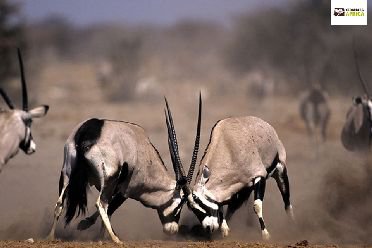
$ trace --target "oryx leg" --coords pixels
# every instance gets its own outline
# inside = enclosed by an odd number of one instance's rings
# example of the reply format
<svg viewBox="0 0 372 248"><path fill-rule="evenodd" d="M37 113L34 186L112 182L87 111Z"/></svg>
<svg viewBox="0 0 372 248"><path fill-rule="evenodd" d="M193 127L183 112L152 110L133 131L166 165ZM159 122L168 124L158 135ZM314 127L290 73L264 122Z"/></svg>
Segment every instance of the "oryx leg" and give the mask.
<svg viewBox="0 0 372 248"><path fill-rule="evenodd" d="M247 187L248 188L244 188L234 195L232 197L229 203L228 202L228 207L226 212L225 219L224 217L220 226L223 238L224 237L228 236L230 230L227 224L227 221L231 221L230 220L237 209L239 209L242 205L249 197L252 191L252 189Z"/></svg>
<svg viewBox="0 0 372 248"><path fill-rule="evenodd" d="M230 230L227 224L226 220L224 216L223 206L220 206L218 210L218 218L219 226L221 231L222 237L224 237L228 236Z"/></svg>
<svg viewBox="0 0 372 248"><path fill-rule="evenodd" d="M116 193L113 198L110 202L108 206L107 213L109 217L110 220L112 215L112 214L122 205L127 198L126 198L120 193ZM80 222L78 225L78 230L85 230L87 229L94 224L99 216L100 215L98 210L90 216L81 221Z"/></svg>
<svg viewBox="0 0 372 248"><path fill-rule="evenodd" d="M127 198L126 198L120 193L116 193L110 202L108 206L107 213L109 219L111 222L111 217L114 212L118 209ZM100 234L100 238L104 239L105 237L105 225L103 221L102 221L101 225ZM115 233L114 229L112 227L113 232Z"/></svg>
<svg viewBox="0 0 372 248"><path fill-rule="evenodd" d="M265 240L269 240L270 238L269 232L267 231L263 216L263 212L262 208L265 191L266 185L266 179L262 177L259 177L254 180L254 187L253 185L254 191L254 210L256 214L258 217L262 233L262 238Z"/></svg>
<svg viewBox="0 0 372 248"><path fill-rule="evenodd" d="M283 201L285 206L285 210L292 220L294 220L293 208L290 202L290 189L286 166L279 162L276 167L276 169L273 174L272 176L276 181L278 187L281 193Z"/></svg>
<svg viewBox="0 0 372 248"><path fill-rule="evenodd" d="M57 224L59 218L62 213L64 202L65 196L65 192L68 185L68 179L67 175L62 172L61 171L60 182L59 180L60 189L60 193L59 197L55 206L54 214L54 218L53 222L52 227L47 237L48 240L54 240L55 238L55 231Z"/></svg>
<svg viewBox="0 0 372 248"><path fill-rule="evenodd" d="M117 237L112 228L108 214L108 209L109 203L112 198L114 187L112 187L108 180L105 180L105 182L101 182L102 187L97 200L96 202L96 206L99 213L101 217L103 223L111 238L115 243L119 243L120 244L122 243L118 237Z"/></svg>

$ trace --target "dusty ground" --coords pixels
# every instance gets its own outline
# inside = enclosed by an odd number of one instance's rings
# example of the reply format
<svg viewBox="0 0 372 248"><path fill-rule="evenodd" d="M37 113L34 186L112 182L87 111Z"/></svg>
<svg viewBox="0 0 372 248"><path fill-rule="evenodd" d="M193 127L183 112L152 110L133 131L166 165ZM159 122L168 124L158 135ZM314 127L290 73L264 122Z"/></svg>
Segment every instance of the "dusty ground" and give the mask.
<svg viewBox="0 0 372 248"><path fill-rule="evenodd" d="M287 245L283 244L254 243L249 243L241 241L222 241L200 242L196 242L188 241L190 242L158 241L155 240L151 241L132 241L126 242L122 245L118 245L111 242L65 242L57 241L53 242L37 241L35 243L31 243L27 241L0 241L0 247L20 247L25 248L42 247L63 247L67 248L82 247L108 247L129 247L127 248L136 247L146 247L150 248L161 247L176 248L180 247L213 248L233 247L246 248L300 248L307 247L312 248L335 247L339 246L330 244L324 245L313 245L308 243L308 241L301 241L295 244L291 244ZM350 245L347 247L354 247ZM358 247L356 244L355 247Z"/></svg>
<svg viewBox="0 0 372 248"><path fill-rule="evenodd" d="M185 241L189 238L172 241L162 233L160 222L154 210L146 208L134 201L129 200L114 214L112 223L119 237L126 242L126 246L156 247L160 246L173 247L193 246L198 247L283 247L296 244L300 240L308 240L312 248L314 244L371 244L372 216L370 195L372 171L363 156L346 152L340 144L339 134L351 98L339 98L333 97L331 102L332 114L329 130L329 140L323 144L307 137L304 126L298 115L298 99L294 97L273 96L261 103L250 98L239 88L226 91L205 86L203 93L204 97L201 154L208 141L211 127L218 120L229 116L254 115L263 118L274 126L286 148L288 158L287 162L296 217L296 224L287 221L280 195L273 180L269 180L264 206L264 215L274 243L279 245L251 243L260 241L260 234L258 222L253 212L251 200L238 211L230 223L231 235L226 241L203 242ZM33 122L33 135L38 145L37 152L31 157L21 153L8 163L0 175L0 240L24 240L29 238L40 239L46 236L51 224L54 205L57 199L59 174L62 163L64 142L74 126L89 117L98 117L124 120L137 123L144 127L172 174L167 147L166 134L163 113L164 103L161 96L152 98L114 104L106 102L94 77L93 67L83 64L51 64L41 74L36 102L50 104L50 111L45 119ZM186 167L189 162L193 143L199 86L197 82L193 85L179 83L165 85L161 90L162 95L167 96L172 108L180 147L180 153ZM57 229L57 237L65 242L38 242L31 244L21 241L0 241L0 247L47 247L116 246L111 243L89 243L97 237L100 224L96 224L91 230L79 233L76 229L76 222L65 228L61 220ZM191 226L197 222L196 218L184 207L180 223ZM89 197L89 213L95 210L93 202L97 193L93 190ZM83 243L66 242L80 239ZM35 94L31 88L30 95Z"/></svg>

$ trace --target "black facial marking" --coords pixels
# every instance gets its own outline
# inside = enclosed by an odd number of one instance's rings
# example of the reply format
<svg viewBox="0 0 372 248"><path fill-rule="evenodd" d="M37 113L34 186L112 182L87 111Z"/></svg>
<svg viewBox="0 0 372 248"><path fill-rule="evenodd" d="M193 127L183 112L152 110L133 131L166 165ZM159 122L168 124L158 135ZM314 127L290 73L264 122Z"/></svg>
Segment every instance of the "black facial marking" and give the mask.
<svg viewBox="0 0 372 248"><path fill-rule="evenodd" d="M195 202L196 203L204 210L206 211L206 214L199 211L200 210L195 210L201 213L205 216L213 216L217 217L218 215L218 210L213 209L204 204L197 196L193 194L193 198ZM218 205L219 205L219 203L213 200L206 196L206 200L207 200Z"/></svg>

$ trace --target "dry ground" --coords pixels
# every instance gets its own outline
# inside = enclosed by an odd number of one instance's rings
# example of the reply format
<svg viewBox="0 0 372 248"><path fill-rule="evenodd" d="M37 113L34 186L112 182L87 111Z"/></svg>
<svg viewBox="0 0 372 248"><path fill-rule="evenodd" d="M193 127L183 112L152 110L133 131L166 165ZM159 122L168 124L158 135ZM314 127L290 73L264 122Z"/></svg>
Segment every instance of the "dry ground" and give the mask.
<svg viewBox="0 0 372 248"><path fill-rule="evenodd" d="M204 84L203 88L208 90L208 97L204 97L201 150L206 146L211 128L216 121L229 116L254 115L263 118L275 127L286 148L293 203L297 220L295 224L289 223L285 215L280 195L273 180L269 180L264 206L264 215L274 243L283 245L249 243L260 241L259 226L250 201L239 210L230 223L231 235L226 241L202 242L184 241L195 237L183 237L177 241L165 241L171 239L162 233L162 229L155 211L144 207L135 201L128 200L113 216L113 225L119 237L126 242L126 246L156 247L160 246L177 247L193 246L200 247L286 247L290 244L295 244L300 240L309 240L310 244L365 244L372 243L371 233L372 215L370 199L370 177L372 173L365 159L358 155L347 152L341 147L339 136L345 114L352 98L338 98L333 96L331 101L332 115L329 130L329 140L323 144L307 137L304 126L298 115L298 98L292 97L275 96L260 103L250 98L238 87L226 91ZM93 67L86 64L51 64L43 72L39 82L36 103L49 103L50 111L44 120L36 120L33 125L33 135L38 145L37 152L30 157L21 153L11 160L0 175L0 240L8 240L43 239L50 227L54 206L58 196L58 182L63 156L63 144L72 129L80 122L91 117L98 117L124 120L137 123L143 126L172 173L167 148L166 133L163 114L164 103L162 97L113 104L106 102L94 77ZM190 160L196 123L197 97L200 82L196 82L192 85L179 83L167 84L160 91L167 96L172 108L180 146L181 156L186 167ZM97 237L100 225L96 224L91 230L79 233L76 229L76 222L65 228L61 219L57 231L57 237L66 242L46 242L42 241L30 244L23 241L0 241L0 247L68 247L95 246L110 247L115 245L111 243L89 243ZM198 222L185 207L180 222L190 226ZM89 197L89 213L95 210L93 202L97 193L93 190ZM70 243L71 240L86 241L82 243ZM37 93L31 89L31 96Z"/></svg>
<svg viewBox="0 0 372 248"><path fill-rule="evenodd" d="M140 247L153 248L157 247L178 248L184 247L207 248L222 248L227 247L250 248L302 248L306 247L310 248L314 248L337 247L337 245L328 244L326 245L311 245L306 241L302 241L292 245L277 244L259 243L249 243L241 241L223 241L201 242L186 241L182 242L166 241L161 241L154 240L150 241L127 241L122 245L118 245L111 242L67 242L57 241L53 242L39 241L32 243L25 241L0 241L0 247L15 247L30 248L39 247L43 248L56 247L70 248L81 247L105 248L118 247L126 247L130 248L135 247ZM353 246L350 245L346 247L358 247L357 245Z"/></svg>

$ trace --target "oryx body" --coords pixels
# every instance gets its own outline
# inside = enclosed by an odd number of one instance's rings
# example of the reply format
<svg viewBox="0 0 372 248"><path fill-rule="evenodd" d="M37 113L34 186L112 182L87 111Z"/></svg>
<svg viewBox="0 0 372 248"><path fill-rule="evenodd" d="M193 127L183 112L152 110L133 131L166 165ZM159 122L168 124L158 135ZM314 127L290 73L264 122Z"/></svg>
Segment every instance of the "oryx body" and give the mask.
<svg viewBox="0 0 372 248"><path fill-rule="evenodd" d="M33 154L36 150L36 146L31 133L32 118L39 118L45 116L49 108L47 105L43 105L30 110L28 110L28 100L26 83L25 79L22 59L20 51L18 49L18 55L20 66L21 76L23 108L17 110L11 100L4 90L0 88L0 93L7 104L9 108L9 110L0 109L0 172L5 164L13 157L17 154L20 148L27 154Z"/></svg>
<svg viewBox="0 0 372 248"><path fill-rule="evenodd" d="M193 198L194 204L188 204L201 222L204 228L213 231L220 227L223 235L224 236L228 235L229 230L226 221L230 219L233 214L248 198L252 190L254 191L254 209L259 218L261 226L262 232L264 238L269 238L269 234L264 223L262 213L262 203L264 195L266 179L271 176L274 177L282 194L285 205L285 209L292 215L292 208L290 203L289 186L286 165L286 154L284 146L278 137L273 127L266 122L256 117L248 116L249 117L230 118L222 120L216 123L211 133L210 140L200 164L200 169L193 190ZM223 210L223 205L228 205L225 221Z"/></svg>
<svg viewBox="0 0 372 248"><path fill-rule="evenodd" d="M319 86L315 85L312 88L306 91L300 100L300 113L301 117L305 123L307 131L310 136L317 135L317 130L319 130L323 142L326 140L326 136L327 126L329 121L330 115L330 110L328 96L327 92Z"/></svg>
<svg viewBox="0 0 372 248"><path fill-rule="evenodd" d="M66 198L66 223L68 224L76 214L76 210L79 209L78 214L85 212L87 201L86 189L88 185L94 185L99 192L99 196L96 202L97 212L80 224L80 229L85 229L95 222L96 218L100 215L104 225L114 242L120 243L119 238L114 234L108 217L128 198L140 201L143 205L156 209L163 226L164 231L172 234L178 232L178 225L181 209L186 199L182 197L181 189L183 185L180 181L180 174L178 168L178 161L174 160L174 151L171 146L173 138L170 134L175 133L174 128L168 125L168 139L176 180L170 176L158 152L152 144L143 129L136 124L120 121L96 119L90 119L77 126L66 142L64 162L61 173L59 188L60 195L56 205L53 225L48 238L53 239L58 219L62 212L65 198ZM198 134L200 129L200 124L198 124ZM170 113L167 117L167 125Z"/></svg>
<svg viewBox="0 0 372 248"><path fill-rule="evenodd" d="M341 133L341 140L343 145L347 150L354 151L368 151L370 147L371 139L371 130L372 126L371 115L372 102L370 99L358 97L353 100L353 105L349 109L346 116L346 120Z"/></svg>
<svg viewBox="0 0 372 248"><path fill-rule="evenodd" d="M360 96L353 98L353 104L349 109L346 116L346 120L341 132L341 140L343 145L347 150L354 151L368 151L370 147L371 142L372 130L372 104L370 92L368 85L363 78L362 74L360 70L357 51L355 47L355 41L353 38L353 48L354 58L359 80L364 91L365 95L361 97Z"/></svg>

